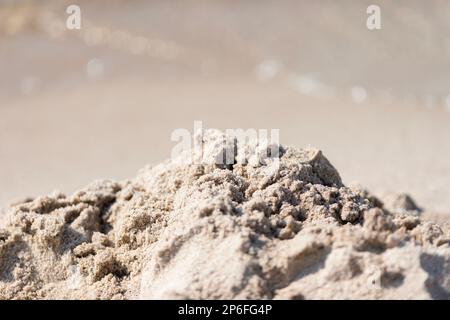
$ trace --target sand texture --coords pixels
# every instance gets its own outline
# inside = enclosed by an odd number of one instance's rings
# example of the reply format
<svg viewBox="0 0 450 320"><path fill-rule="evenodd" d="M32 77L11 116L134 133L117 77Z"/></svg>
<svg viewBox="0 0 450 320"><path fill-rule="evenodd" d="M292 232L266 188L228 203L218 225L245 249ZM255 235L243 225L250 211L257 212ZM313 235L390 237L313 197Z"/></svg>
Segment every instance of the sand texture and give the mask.
<svg viewBox="0 0 450 320"><path fill-rule="evenodd" d="M0 231L0 299L170 299L174 298L219 299L450 299L450 229L448 225L425 222L420 219L420 210L407 195L388 200L385 205L364 189L344 186L338 172L318 150L282 147L279 170L267 170L272 160L245 163L237 158L249 147L239 145L228 136L226 145L219 143L222 134L210 131L205 133L203 150L206 157L216 159L226 147L235 150L236 163L232 165L186 164L183 157L142 169L136 178L121 182L97 181L70 196L56 193L34 199L26 199L13 205L3 219Z"/></svg>

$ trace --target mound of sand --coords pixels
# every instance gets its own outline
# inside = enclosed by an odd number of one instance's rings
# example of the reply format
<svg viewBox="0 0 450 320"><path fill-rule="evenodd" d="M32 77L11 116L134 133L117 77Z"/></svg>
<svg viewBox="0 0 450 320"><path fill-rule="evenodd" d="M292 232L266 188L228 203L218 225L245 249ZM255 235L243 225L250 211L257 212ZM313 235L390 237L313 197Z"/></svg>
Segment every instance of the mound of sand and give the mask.
<svg viewBox="0 0 450 320"><path fill-rule="evenodd" d="M269 161L225 166L210 164L186 164L176 159L156 166L143 169L136 178L125 182L97 181L69 197L59 193L23 201L11 207L0 230L0 299L69 299L201 298L310 299L335 298L368 299L389 298L450 299L450 228L421 221L411 201L394 201L389 212L381 202L366 191L344 186L337 171L319 151L280 147L280 168L268 174ZM231 144L237 158L242 147L230 138L225 147L217 140L220 134L210 131L205 139L208 157L216 157Z"/></svg>

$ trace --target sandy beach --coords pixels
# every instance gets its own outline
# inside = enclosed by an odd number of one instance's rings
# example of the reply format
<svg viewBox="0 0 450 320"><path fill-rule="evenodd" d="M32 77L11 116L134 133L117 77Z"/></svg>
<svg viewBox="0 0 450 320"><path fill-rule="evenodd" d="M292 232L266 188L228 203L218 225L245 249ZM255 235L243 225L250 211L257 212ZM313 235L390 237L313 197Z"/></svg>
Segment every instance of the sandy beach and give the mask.
<svg viewBox="0 0 450 320"><path fill-rule="evenodd" d="M67 30L65 9L69 1L25 1L0 3L0 207L4 214L11 211L10 205L58 191L70 196L96 180L109 179L119 182L131 179L146 165L155 166L169 158L175 143L171 138L172 131L183 128L193 133L194 121L201 121L206 129L279 129L281 145L299 148L315 148L321 151L337 171L345 186L359 185L381 200L393 195L408 194L422 210L422 223L437 222L447 233L450 216L450 111L448 74L450 70L450 23L444 13L450 5L443 1L431 1L426 5L420 1L382 2L382 29L369 31L365 25L367 1L319 1L249 1L240 4L223 1L117 1L105 5L99 1L77 1L82 10L82 26L80 30ZM141 293L131 292L119 297L158 297L154 288L146 288ZM241 297L272 298L277 294L259 295L249 288ZM282 298L293 298L296 286L277 293ZM419 254L412 249L398 254L405 256ZM158 291L162 297L174 298L169 291ZM298 288L314 287L314 279ZM92 205L102 211L103 202ZM223 297L232 298L225 288ZM99 235L93 243L103 243ZM57 296L56 290L45 294Z"/></svg>

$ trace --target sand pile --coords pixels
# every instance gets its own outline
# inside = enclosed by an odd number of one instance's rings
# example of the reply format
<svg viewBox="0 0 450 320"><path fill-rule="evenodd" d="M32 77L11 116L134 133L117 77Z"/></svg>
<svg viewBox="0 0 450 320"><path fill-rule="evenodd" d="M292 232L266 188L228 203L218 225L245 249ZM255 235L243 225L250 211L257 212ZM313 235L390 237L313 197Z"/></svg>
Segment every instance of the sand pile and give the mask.
<svg viewBox="0 0 450 320"><path fill-rule="evenodd" d="M237 160L234 165L186 164L180 159L170 160L160 165L143 169L136 178L125 182L97 181L69 197L59 193L23 201L11 207L0 230L0 298L121 299L150 298L254 298L258 299L387 298L450 299L450 228L421 221L411 199L399 199L388 212L381 202L366 191L344 186L337 171L318 150L281 147L279 170L267 170L271 160L244 163ZM219 158L225 148L232 148L237 159L244 147L228 136L226 144L218 143L222 134L210 131L205 134L203 152L209 158Z"/></svg>

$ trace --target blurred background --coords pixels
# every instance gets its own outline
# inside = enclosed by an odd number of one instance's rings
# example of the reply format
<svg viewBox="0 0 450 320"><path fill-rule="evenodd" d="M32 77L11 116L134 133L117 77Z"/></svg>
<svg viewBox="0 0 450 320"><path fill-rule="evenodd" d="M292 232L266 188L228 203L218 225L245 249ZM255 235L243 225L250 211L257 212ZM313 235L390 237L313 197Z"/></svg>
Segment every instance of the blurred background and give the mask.
<svg viewBox="0 0 450 320"><path fill-rule="evenodd" d="M134 176L145 164L155 164L169 157L175 143L170 141L171 132L178 127L193 130L193 120L203 120L204 127L225 128L279 128L281 142L286 145L319 147L340 172L345 183L358 182L378 195L388 192L406 192L431 213L440 217L450 217L450 1L442 0L369 1L357 0L275 1L261 0L231 1L227 0L89 1L10 1L0 0L0 207L5 207L11 200L48 193L56 189L69 193L99 178L123 179ZM81 7L81 30L66 29L66 7L74 3ZM381 7L381 29L371 31L366 28L367 8L372 3Z"/></svg>

